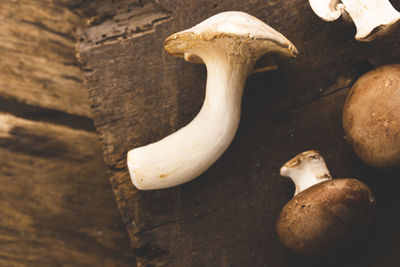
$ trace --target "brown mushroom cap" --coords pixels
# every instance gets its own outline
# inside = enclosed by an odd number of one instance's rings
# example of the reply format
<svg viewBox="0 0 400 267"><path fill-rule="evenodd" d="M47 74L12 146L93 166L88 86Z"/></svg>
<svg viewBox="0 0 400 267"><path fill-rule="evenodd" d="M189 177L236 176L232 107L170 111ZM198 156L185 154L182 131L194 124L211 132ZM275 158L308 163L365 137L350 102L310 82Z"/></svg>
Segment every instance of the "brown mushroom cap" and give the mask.
<svg viewBox="0 0 400 267"><path fill-rule="evenodd" d="M369 188L363 183L356 179L337 179L321 182L301 192L289 201L281 211L276 224L276 228L280 241L296 253L304 256L313 257L317 257L330 254L351 247L360 237L372 222L375 205L375 200L373 195Z"/></svg>
<svg viewBox="0 0 400 267"><path fill-rule="evenodd" d="M365 74L356 82L347 97L343 111L343 126L349 142L360 159L372 166L384 169L400 169L400 65L388 65L376 69Z"/></svg>

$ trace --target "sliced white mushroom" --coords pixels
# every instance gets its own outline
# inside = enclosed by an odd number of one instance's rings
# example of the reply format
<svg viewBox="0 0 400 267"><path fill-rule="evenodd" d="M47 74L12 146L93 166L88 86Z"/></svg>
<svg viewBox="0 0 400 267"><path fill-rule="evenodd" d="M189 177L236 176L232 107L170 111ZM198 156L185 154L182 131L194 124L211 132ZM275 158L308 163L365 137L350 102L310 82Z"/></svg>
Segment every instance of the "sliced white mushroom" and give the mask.
<svg viewBox="0 0 400 267"><path fill-rule="evenodd" d="M273 52L291 56L297 56L297 50L294 45L281 34L256 18L242 12L224 12L211 17L190 29L174 34L166 39L165 48L171 55L184 57L189 61L202 62L206 65L207 73L206 96L202 107L198 115L185 127L157 142L129 151L127 164L133 184L139 189L146 190L165 188L175 186L190 181L204 172L220 157L230 144L237 130L240 118L242 94L246 79L251 72L256 62L262 55Z"/></svg>
<svg viewBox="0 0 400 267"><path fill-rule="evenodd" d="M338 19L342 15L349 16L356 26L357 31L355 39L361 41L371 41L379 37L387 34L393 31L400 23L400 14L392 5L389 0L309 0L312 9L318 16L327 21L332 21Z"/></svg>

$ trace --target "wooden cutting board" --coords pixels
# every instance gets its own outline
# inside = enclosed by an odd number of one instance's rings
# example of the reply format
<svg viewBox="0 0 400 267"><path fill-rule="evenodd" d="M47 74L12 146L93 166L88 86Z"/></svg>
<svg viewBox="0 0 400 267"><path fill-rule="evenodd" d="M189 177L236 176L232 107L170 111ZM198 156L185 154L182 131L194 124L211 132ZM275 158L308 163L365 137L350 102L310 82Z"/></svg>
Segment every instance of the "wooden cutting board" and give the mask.
<svg viewBox="0 0 400 267"><path fill-rule="evenodd" d="M274 228L276 218L281 208L292 196L294 189L290 181L279 176L279 167L294 155L308 149L319 149L325 158L334 177L355 177L367 183L375 193L378 201L378 214L376 224L368 236L353 250L331 262L333 266L390 266L400 262L398 251L400 247L400 200L397 196L398 179L370 168L359 161L346 143L341 124L341 112L348 89L358 77L374 67L400 61L400 29L389 37L372 43L361 43L354 40L355 28L341 21L330 23L321 21L311 10L307 1L302 0L206 1L190 0L167 1L104 1L84 3L80 8L85 9L90 18L86 27L82 28L78 45L78 55L81 62L96 127L101 139L105 160L108 166L113 189L140 266L295 266L323 265L303 260L292 254L278 242ZM241 121L238 132L231 146L213 166L194 181L178 187L164 190L139 192L131 184L126 165L126 151L160 139L188 123L200 109L203 100L206 77L205 68L168 55L163 48L164 39L172 33L185 29L217 13L229 10L240 10L254 15L282 33L296 45L300 53L297 59L279 60L279 70L250 76L247 81L243 102ZM394 3L399 10L400 3Z"/></svg>

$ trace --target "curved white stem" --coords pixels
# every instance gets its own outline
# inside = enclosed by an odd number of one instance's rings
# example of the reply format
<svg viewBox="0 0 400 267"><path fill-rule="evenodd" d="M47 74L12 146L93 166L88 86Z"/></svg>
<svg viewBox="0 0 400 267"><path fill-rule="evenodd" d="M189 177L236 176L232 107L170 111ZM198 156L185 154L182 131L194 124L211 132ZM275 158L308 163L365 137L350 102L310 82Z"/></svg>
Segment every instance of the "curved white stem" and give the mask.
<svg viewBox="0 0 400 267"><path fill-rule="evenodd" d="M295 195L301 192L314 185L324 181L332 179L328 169L324 160L320 154L316 150L312 150L301 153L283 165L279 172L283 176L290 177L295 185Z"/></svg>
<svg viewBox="0 0 400 267"><path fill-rule="evenodd" d="M212 165L222 154L230 144L235 135L240 120L241 102L245 81L254 64L254 60L243 56L239 58L228 53L217 49L213 51L196 51L205 63L207 68L207 80L205 101L199 113L187 126L157 142L128 151L128 167L133 184L139 189L146 190L166 188L181 184L196 178Z"/></svg>
<svg viewBox="0 0 400 267"><path fill-rule="evenodd" d="M318 16L326 21L332 21L336 20L341 16L343 9L343 5L340 4L340 0L309 0L310 5L315 14L319 15Z"/></svg>

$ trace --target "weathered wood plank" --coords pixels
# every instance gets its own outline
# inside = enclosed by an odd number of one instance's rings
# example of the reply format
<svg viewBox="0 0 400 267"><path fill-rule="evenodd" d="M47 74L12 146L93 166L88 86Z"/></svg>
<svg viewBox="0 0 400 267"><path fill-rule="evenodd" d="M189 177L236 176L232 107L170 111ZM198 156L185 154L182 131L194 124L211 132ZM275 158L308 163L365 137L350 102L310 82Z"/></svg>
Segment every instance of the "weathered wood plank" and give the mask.
<svg viewBox="0 0 400 267"><path fill-rule="evenodd" d="M0 192L0 266L135 266L135 261L115 203L115 199L110 188L97 137L95 134L47 123L35 122L0 113L0 179L1 183Z"/></svg>
<svg viewBox="0 0 400 267"><path fill-rule="evenodd" d="M332 266L390 266L400 261L397 251L400 247L399 234L396 225L400 224L400 210L395 201L398 181L381 177L390 175L377 172L359 162L346 144L341 126L341 111L348 88L360 75L372 67L400 61L399 30L388 38L372 43L360 43L353 40L354 28L342 22L325 23L312 13L307 1L299 0L287 1L271 0L239 2L235 1L138 1L128 1L121 7L117 3L101 2L115 13L102 10L99 24L83 29L79 46L79 56L85 70L85 79L94 116L95 125L100 135L106 162L111 172L111 179L121 212L135 250L139 264L153 266L273 266L321 266L321 263L304 261L291 254L279 244L273 227L280 209L291 196L293 189L291 183L278 175L280 165L296 154L308 149L319 149L326 159L335 177L357 177L368 184L377 195L379 211L377 222L368 239L349 255L331 261ZM130 181L125 163L127 150L158 140L189 122L199 110L203 99L206 74L203 66L190 64L167 55L163 48L163 39L173 33L191 26L214 14L226 10L240 10L255 15L288 37L300 51L299 58L292 60L280 60L280 71L251 76L248 80L243 101L243 113L238 133L231 146L217 163L193 182L166 191L136 192ZM147 22L145 31L130 31L111 40L106 38L117 22L116 14L138 14L149 6L171 16L166 19ZM129 23L125 21L120 28L132 29Z"/></svg>
<svg viewBox="0 0 400 267"><path fill-rule="evenodd" d="M0 1L0 98L12 98L28 104L61 111L80 116L92 117L88 103L87 94L82 87L82 77L74 55L76 39L76 28L84 23L81 17L67 8L62 6L53 0L17 0L13 1Z"/></svg>

